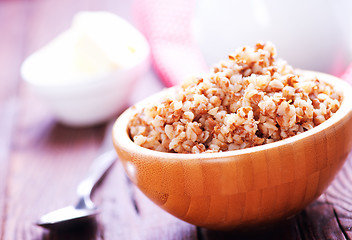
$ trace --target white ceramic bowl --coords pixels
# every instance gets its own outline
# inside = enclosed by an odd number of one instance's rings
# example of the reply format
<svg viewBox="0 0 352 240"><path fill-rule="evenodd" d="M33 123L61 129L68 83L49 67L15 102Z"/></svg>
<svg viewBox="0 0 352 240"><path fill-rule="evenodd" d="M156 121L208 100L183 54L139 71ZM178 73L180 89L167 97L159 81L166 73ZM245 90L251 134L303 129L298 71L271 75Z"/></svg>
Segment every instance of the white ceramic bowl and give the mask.
<svg viewBox="0 0 352 240"><path fill-rule="evenodd" d="M120 113L127 105L128 101L128 96L136 79L140 78L149 69L149 57L150 51L149 46L144 36L128 23L121 19L124 25L124 29L128 29L127 33L133 42L136 50L133 62L127 65L110 72L88 76L70 81L46 81L52 78L57 78L56 73L49 70L56 61L48 58L47 54L40 50L34 53L25 60L21 67L21 74L23 79L48 106L57 119L62 123L71 126L91 126L106 121Z"/></svg>

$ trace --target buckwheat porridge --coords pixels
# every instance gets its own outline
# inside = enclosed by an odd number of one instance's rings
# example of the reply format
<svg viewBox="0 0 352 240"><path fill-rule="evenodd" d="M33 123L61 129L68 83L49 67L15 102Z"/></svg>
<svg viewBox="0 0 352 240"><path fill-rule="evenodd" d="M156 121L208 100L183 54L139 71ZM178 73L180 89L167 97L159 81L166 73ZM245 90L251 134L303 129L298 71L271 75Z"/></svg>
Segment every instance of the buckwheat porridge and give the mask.
<svg viewBox="0 0 352 240"><path fill-rule="evenodd" d="M320 124L330 117L338 110L342 97L329 85L320 81L316 78L309 78L302 76L284 61L276 57L276 50L273 44L269 43L257 43L253 48L245 47L238 49L225 60L216 65L202 77L194 77L186 80L171 93L159 102L150 105L135 114L129 124L129 132L131 137L136 144L149 149L166 152L185 153L219 152L246 148L273 142L290 137L308 130Z"/></svg>

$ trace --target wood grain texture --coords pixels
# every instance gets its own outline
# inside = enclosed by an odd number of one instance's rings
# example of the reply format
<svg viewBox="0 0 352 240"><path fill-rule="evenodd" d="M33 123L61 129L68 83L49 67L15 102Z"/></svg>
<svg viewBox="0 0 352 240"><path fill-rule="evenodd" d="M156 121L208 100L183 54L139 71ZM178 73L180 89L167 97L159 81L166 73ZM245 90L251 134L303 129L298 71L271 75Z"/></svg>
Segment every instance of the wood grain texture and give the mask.
<svg viewBox="0 0 352 240"><path fill-rule="evenodd" d="M196 225L213 229L227 229L251 227L266 224L290 217L304 208L321 195L331 182L343 164L352 148L352 108L350 104L352 100L352 88L341 80L329 75L317 73L306 72L307 75L314 74L322 81L332 84L335 88L343 90L343 101L339 110L332 118L311 130L293 137L270 144L241 150L217 153L201 154L183 154L158 152L138 146L131 141L127 129L128 122L135 112L152 101L156 101L172 89L160 93L139 103L122 114L115 124L113 131L113 138L116 149L129 177L149 198L162 208L177 217L185 221Z"/></svg>
<svg viewBox="0 0 352 240"><path fill-rule="evenodd" d="M97 1L84 1L72 3L72 1L61 1L58 5L53 1L1 1L0 12L2 36L0 40L1 55L0 62L2 67L1 76L0 100L1 131L1 155L0 186L1 196L0 201L1 207L0 212L1 222L0 229L1 235L0 239L39 239L42 233L45 239L77 239L66 234L56 232L48 234L34 225L35 220L42 214L75 201L75 187L86 172L90 162L96 155L101 144L105 126L87 129L70 129L56 123L45 105L36 98L19 80L19 67L24 57L33 52L69 26L74 13L80 10L94 9L101 4ZM82 234L81 239L86 239Z"/></svg>
<svg viewBox="0 0 352 240"><path fill-rule="evenodd" d="M136 211L134 205L137 200L133 200L133 188L122 171L122 167L117 164L117 172L111 172L112 179L107 179L106 184L108 191L101 190L97 195L102 194L101 198L95 198L105 214L100 215L98 224L94 223L76 228L51 231L49 232L33 225L35 221L41 214L75 202L75 188L86 172L89 164L97 154L104 137L109 138L111 136L103 136L106 126L98 126L93 128L79 129L68 128L57 123L53 118L44 103L39 100L28 88L19 81L18 71L21 60L47 42L60 32L68 27L74 13L80 10L100 10L109 9L126 15L124 3L117 4L112 1L74 1L61 1L59 5L52 1L34 1L29 4L27 1L17 1L15 11L24 11L25 21L21 18L17 19L23 26L23 36L16 40L21 42L5 42L2 46L9 47L9 53L21 45L18 61L10 61L14 75L9 77L18 81L9 84L15 91L19 90L19 94L10 93L2 94L9 106L3 111L4 119L10 123L0 125L5 129L15 124L15 131L9 129L6 135L2 135L1 140L8 141L3 146L9 155L10 164L9 169L5 168L1 171L1 191L8 191L1 201L4 205L0 209L5 211L3 225L1 229L2 239L115 239L119 238L128 239L154 239L155 235L159 235L164 240L166 236L170 237L181 229L185 224L158 209L161 213L161 219L167 219L160 228L164 229L164 233L157 233L160 220L158 216L151 222L146 214L143 219ZM150 213L155 206L150 203L145 205L143 197L140 201L143 211ZM186 223L185 232L195 228ZM10 146L9 135L13 136L13 141ZM16 106L12 103L12 99L16 100ZM16 111L16 121L12 121L14 116ZM2 90L6 90L4 81ZM140 230L140 223L144 228ZM170 232L166 229L175 229ZM22 31L19 27L14 29ZM155 231L150 231L151 226ZM6 167L5 162L1 165ZM121 204L116 205L120 200Z"/></svg>
<svg viewBox="0 0 352 240"><path fill-rule="evenodd" d="M333 211L338 222L340 228L346 239L352 239L352 188L351 190L352 182L352 153L350 153L348 159L349 159L334 181L324 194L326 201L333 209Z"/></svg>
<svg viewBox="0 0 352 240"><path fill-rule="evenodd" d="M22 60L69 26L73 14L79 10L109 10L131 20L129 9L131 2L110 0L80 0L76 1L64 0L60 1L50 0L0 0L0 66L0 240L45 239L49 240L98 239L182 239L191 240L233 239L250 240L261 239L352 239L351 227L352 223L351 209L352 189L352 154L340 173L321 198L309 205L297 216L266 229L252 229L248 231L217 231L196 227L178 219L167 213L154 204L136 187L127 178L121 162L116 164L94 196L94 200L103 210L96 221L66 229L50 231L44 230L34 225L34 221L43 213L75 202L75 188L86 173L90 163L99 152L104 138L106 126L102 125L90 128L80 129L68 128L57 123L46 107L21 81L18 70ZM284 178L288 181L312 171L319 162L319 158L310 165L304 166L293 174L270 162L281 174L269 177L262 169L268 169L265 161L259 161L251 168L257 176L265 177L267 181L244 181L226 184L222 191L229 192L234 187L237 191L267 186L279 178ZM199 193L212 191L195 184L189 179L186 191ZM144 86L153 85L152 79L144 79L139 91L131 93L139 97L147 94ZM261 197L261 203L277 201L269 194ZM200 197L197 204L193 205L193 209L204 207ZM294 161L305 155L297 152ZM198 165L194 177L202 171ZM178 165L175 170L182 174L182 169ZM243 169L235 174L242 174L249 170ZM213 175L219 175L218 171L208 171ZM317 141L317 149L321 149L321 142ZM245 214L250 214L255 209L249 209ZM212 184L212 179L207 177L206 181ZM328 152L323 150L319 154L324 155ZM160 200L165 202L165 194ZM332 146L339 143L331 142ZM259 204L259 200L252 203ZM283 161L282 166L287 166Z"/></svg>
<svg viewBox="0 0 352 240"><path fill-rule="evenodd" d="M142 194L129 180L125 174L121 162L118 162L114 167L111 174L108 175L104 183L104 187L96 193L96 201L102 208L102 212L98 219L100 223L101 231L104 239L134 239L138 240L147 239L196 239L196 227L181 221L170 215L159 208Z"/></svg>
<svg viewBox="0 0 352 240"><path fill-rule="evenodd" d="M9 160L11 152L11 143L13 136L13 131L16 119L16 115L18 103L17 93L20 78L19 77L18 68L21 62L23 53L23 37L25 33L24 23L26 20L26 14L27 6L18 2L2 2L0 9L0 27L1 31L0 44L0 64L1 68L0 73L0 238L1 240L5 230L5 219L7 214L6 210L7 204L6 198L8 189L8 178Z"/></svg>

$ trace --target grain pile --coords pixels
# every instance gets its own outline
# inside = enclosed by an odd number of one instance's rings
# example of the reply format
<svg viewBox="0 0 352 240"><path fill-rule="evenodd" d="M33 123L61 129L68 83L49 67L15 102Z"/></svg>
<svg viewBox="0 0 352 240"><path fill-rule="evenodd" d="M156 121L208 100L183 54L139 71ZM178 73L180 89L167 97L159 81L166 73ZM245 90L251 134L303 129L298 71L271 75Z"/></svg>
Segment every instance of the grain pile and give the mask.
<svg viewBox="0 0 352 240"><path fill-rule="evenodd" d="M269 143L290 137L308 130L320 124L329 118L338 110L342 97L329 85L320 81L316 78L309 78L300 75L289 65L284 61L276 58L276 50L272 43L258 43L253 47L243 47L228 56L228 60L220 62L202 77L194 77L186 80L164 99L143 109L135 114L129 124L129 133L134 142L143 147L158 151L178 153L194 153L226 151L246 148Z"/></svg>

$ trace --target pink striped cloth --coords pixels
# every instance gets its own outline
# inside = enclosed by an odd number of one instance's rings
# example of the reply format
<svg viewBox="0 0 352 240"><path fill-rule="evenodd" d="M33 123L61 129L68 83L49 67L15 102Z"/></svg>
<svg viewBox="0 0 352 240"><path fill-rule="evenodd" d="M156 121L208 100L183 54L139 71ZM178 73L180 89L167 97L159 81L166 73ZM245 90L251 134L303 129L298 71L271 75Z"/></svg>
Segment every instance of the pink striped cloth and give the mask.
<svg viewBox="0 0 352 240"><path fill-rule="evenodd" d="M345 72L341 77L343 79L347 81L348 83L352 85L352 64L350 64L350 65Z"/></svg>
<svg viewBox="0 0 352 240"><path fill-rule="evenodd" d="M178 84L187 77L200 73L207 72L207 67L203 57L192 36L191 24L196 5L196 0L134 0L134 16L136 23L140 30L146 37L151 47L152 57L152 63L154 68L167 88L168 87ZM352 84L352 63L341 77Z"/></svg>
<svg viewBox="0 0 352 240"><path fill-rule="evenodd" d="M203 57L192 36L191 23L195 8L196 0L175 0L171 1L163 0L135 0L134 5L134 16L136 23L140 30L146 37L151 47L152 57L152 63L154 68L163 82L168 87L178 84L187 77L206 71L207 67Z"/></svg>

